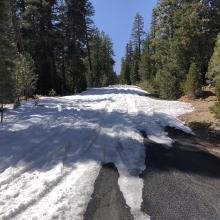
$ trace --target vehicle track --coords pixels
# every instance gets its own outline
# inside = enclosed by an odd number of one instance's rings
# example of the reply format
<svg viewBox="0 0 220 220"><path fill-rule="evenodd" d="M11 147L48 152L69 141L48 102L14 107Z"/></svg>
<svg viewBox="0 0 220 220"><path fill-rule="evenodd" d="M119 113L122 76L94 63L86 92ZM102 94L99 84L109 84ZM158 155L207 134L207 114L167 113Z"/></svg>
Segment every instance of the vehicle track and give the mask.
<svg viewBox="0 0 220 220"><path fill-rule="evenodd" d="M99 120L99 126L97 127L95 136L93 136L89 143L85 146L80 146L78 151L69 158L65 154L65 158L63 161L63 173L58 179L53 182L41 192L40 193L37 197L37 199L35 198L30 199L27 203L22 205L22 211L20 207L15 208L14 211L7 215L6 218L9 217L15 217L20 215L20 213L22 217L22 213L26 210L30 209L30 207L39 206L40 203L45 204L45 201L48 201L47 197L52 194L53 194L54 189L55 191L57 187L68 179L75 175L75 171L73 167L73 170L69 169L69 162L74 163L74 158L78 157L83 158L96 141L98 138L102 130L102 125L104 122L105 114L102 114L102 115ZM26 172L26 171L30 170L31 167L26 167L26 169L22 170L22 172L18 173L12 177L14 182L14 178L16 177L18 178L21 174ZM108 108L111 108L109 107L115 103L113 102L109 102L105 105L104 110L106 112L108 112ZM57 153L55 150L48 155L49 159L52 155L56 155ZM43 155L41 160L44 161L45 159L45 155ZM33 168L36 164L36 160L32 165ZM63 132L58 135L62 135L65 131L61 131ZM113 99L115 95L114 95L109 99ZM97 171L97 165L96 163L95 168ZM98 165L101 166L101 160ZM68 164L68 165L65 169L65 164ZM68 151L64 153L68 154ZM61 148L58 148L58 152L59 150ZM69 171L64 171L67 169ZM99 171L98 169L97 176ZM48 191L48 187L50 188Z"/></svg>

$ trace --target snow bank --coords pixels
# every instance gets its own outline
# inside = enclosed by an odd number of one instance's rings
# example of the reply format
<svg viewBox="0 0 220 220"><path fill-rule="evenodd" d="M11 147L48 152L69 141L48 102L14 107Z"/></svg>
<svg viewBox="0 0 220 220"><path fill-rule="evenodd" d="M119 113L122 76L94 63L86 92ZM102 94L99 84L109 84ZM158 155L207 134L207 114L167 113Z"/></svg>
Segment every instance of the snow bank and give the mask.
<svg viewBox="0 0 220 220"><path fill-rule="evenodd" d="M185 127L182 122L175 118L180 115L192 111L191 105L179 102L155 100L149 97L146 92L137 87L131 86L114 86L110 87L90 89L79 95L56 98L42 97L37 106L32 102L23 102L19 108L7 112L6 121L0 128L0 219L63 219L71 219L78 220L82 219L93 191L94 184L103 163L113 162L117 166L120 176L118 182L127 204L136 220L149 219L146 213L141 212L143 181L139 176L145 168L145 150L140 130L146 131L148 138L158 143L171 146L172 141L164 130L165 126L172 126L183 130L187 132L191 132L189 128Z"/></svg>

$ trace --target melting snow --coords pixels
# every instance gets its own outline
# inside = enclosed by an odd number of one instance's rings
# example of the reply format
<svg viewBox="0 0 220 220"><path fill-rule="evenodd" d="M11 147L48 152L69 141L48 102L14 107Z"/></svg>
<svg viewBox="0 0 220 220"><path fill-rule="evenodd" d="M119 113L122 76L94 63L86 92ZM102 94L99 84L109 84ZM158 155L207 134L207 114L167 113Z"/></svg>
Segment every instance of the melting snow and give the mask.
<svg viewBox="0 0 220 220"><path fill-rule="evenodd" d="M103 163L113 162L118 168L120 176L118 182L127 204L131 208L131 212L136 220L149 219L149 216L141 211L143 181L139 176L145 168L145 150L140 130L146 131L148 138L156 142L166 145L171 146L172 141L164 130L164 126L173 126L190 133L190 128L185 127L176 117L192 110L191 105L182 102L156 100L148 97L146 92L137 87L131 86L114 86L104 88L90 89L79 95L57 98L51 98L47 97L41 98L37 106L31 101L22 103L20 107L7 113L5 123L0 126L0 219L33 219L46 220L54 218L80 220L82 219L94 188L94 184Z"/></svg>

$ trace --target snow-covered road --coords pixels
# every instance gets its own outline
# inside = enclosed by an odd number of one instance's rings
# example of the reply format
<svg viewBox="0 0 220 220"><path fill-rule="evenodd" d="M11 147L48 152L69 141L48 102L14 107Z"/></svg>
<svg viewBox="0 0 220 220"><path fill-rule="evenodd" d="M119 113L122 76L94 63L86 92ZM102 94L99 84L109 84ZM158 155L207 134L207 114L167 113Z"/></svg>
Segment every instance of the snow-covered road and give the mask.
<svg viewBox="0 0 220 220"><path fill-rule="evenodd" d="M0 219L37 219L41 220L56 219L71 219L75 220L82 219L94 188L94 184L103 163L113 162L116 166L120 175L118 183L133 216L138 220L150 218L141 211L143 181L139 176L145 168L145 151L143 143L143 138L140 131L145 131L149 139L168 146L172 146L172 141L163 128L169 125L190 132L176 117L182 114L192 111L192 107L188 104L172 101L163 101L150 98L147 93L137 87L127 86L116 86L96 89L90 89L79 95L56 98L42 97L36 107L33 101L25 102L18 108L7 113L5 123L0 126Z"/></svg>

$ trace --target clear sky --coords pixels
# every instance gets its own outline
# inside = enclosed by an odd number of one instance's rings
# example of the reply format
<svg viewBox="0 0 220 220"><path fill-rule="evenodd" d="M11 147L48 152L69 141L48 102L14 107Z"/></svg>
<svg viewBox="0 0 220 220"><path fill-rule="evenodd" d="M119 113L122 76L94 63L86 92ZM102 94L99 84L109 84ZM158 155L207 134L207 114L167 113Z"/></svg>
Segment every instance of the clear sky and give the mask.
<svg viewBox="0 0 220 220"><path fill-rule="evenodd" d="M115 59L116 62L115 69L118 74L120 71L121 58L124 56L126 43L129 41L134 18L136 13L138 12L144 17L145 23L145 30L148 31L150 27L151 18L152 10L156 5L157 0L91 0L92 3L95 9L95 14L94 18L96 26L101 30L108 34L112 40L114 45Z"/></svg>

